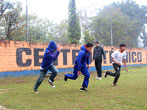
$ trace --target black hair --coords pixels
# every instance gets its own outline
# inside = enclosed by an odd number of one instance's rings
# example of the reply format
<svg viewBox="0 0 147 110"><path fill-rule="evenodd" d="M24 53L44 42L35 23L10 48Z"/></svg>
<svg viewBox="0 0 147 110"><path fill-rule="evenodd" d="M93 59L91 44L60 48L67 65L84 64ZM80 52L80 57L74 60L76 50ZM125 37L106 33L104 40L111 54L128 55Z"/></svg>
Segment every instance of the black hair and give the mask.
<svg viewBox="0 0 147 110"><path fill-rule="evenodd" d="M94 42L97 43L99 44L99 42Z"/></svg>
<svg viewBox="0 0 147 110"><path fill-rule="evenodd" d="M120 47L121 48L122 47L126 47L126 44L120 44L119 48Z"/></svg>
<svg viewBox="0 0 147 110"><path fill-rule="evenodd" d="M87 49L89 47L93 47L93 44L91 43L87 43L86 45Z"/></svg>

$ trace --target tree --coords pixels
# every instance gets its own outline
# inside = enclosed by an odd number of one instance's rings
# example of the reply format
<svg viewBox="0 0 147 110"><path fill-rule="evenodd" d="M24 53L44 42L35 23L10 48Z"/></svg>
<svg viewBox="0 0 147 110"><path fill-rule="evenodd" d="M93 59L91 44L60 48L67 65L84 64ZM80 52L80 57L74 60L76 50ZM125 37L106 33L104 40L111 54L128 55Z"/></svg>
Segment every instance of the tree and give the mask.
<svg viewBox="0 0 147 110"><path fill-rule="evenodd" d="M89 43L87 42L94 43L95 39L95 37L90 35L89 32L90 31L85 31L84 34L84 44Z"/></svg>
<svg viewBox="0 0 147 110"><path fill-rule="evenodd" d="M75 0L70 0L69 7L69 22L68 31L70 40L72 44L78 44L81 37L81 30L79 20L78 14L76 12Z"/></svg>
<svg viewBox="0 0 147 110"><path fill-rule="evenodd" d="M59 43L61 43L65 44L70 43L70 41L68 35L68 21L66 20L65 20L61 21L61 23L59 25L59 30L58 28L59 32Z"/></svg>
<svg viewBox="0 0 147 110"><path fill-rule="evenodd" d="M144 25L144 29L143 29L141 38L143 39L144 47L147 47L147 34L145 28L145 27Z"/></svg>
<svg viewBox="0 0 147 110"><path fill-rule="evenodd" d="M112 7L108 7L110 8L106 8L99 13L99 15L93 18L91 26L91 30L92 34L96 37L96 41L100 41L103 44L107 46L110 46L111 44L111 25L112 23L113 40L113 44L114 46L118 46L121 43L125 43L129 45L131 45L130 40L132 39L128 37L128 32L131 31L132 28L129 28L133 25L130 23L130 19L126 16L123 15L119 9L116 9Z"/></svg>
<svg viewBox="0 0 147 110"><path fill-rule="evenodd" d="M95 17L89 15L88 17L88 8L84 8L84 9L79 10L78 14L79 14L80 23L82 32L83 34L86 30L87 31L91 32L91 28L92 24L91 26L92 19ZM97 14L95 13L97 13L96 9L93 13Z"/></svg>
<svg viewBox="0 0 147 110"><path fill-rule="evenodd" d="M3 38L5 36L5 32L4 28L2 24L2 20L3 16L5 13L13 8L12 3L9 2L5 0L0 0L0 38Z"/></svg>
<svg viewBox="0 0 147 110"><path fill-rule="evenodd" d="M4 13L8 10L11 10L13 8L12 3L9 2L5 0L0 0L0 21L1 19L2 18Z"/></svg>
<svg viewBox="0 0 147 110"><path fill-rule="evenodd" d="M128 0L125 2L119 3L114 3L110 5L104 7L104 9L100 10L97 15L97 16L92 19L91 26L91 30L90 30L95 37L96 35L96 40L99 41L100 41L105 45L111 45L111 24L112 26L113 44L115 46L117 46L121 43L125 43L130 47L137 47L138 45L138 38L143 31L143 27L147 22L146 14L147 14L146 8L145 6L139 7L139 5L134 2L131 1L133 0Z"/></svg>
<svg viewBox="0 0 147 110"><path fill-rule="evenodd" d="M11 36L12 34L13 40L18 41L25 41L26 39L26 17L23 13L23 15L19 16L17 22L18 20L17 28L14 28L16 29L12 32Z"/></svg>
<svg viewBox="0 0 147 110"><path fill-rule="evenodd" d="M120 8L120 9L124 15L127 15L131 20L131 22L135 22L133 24L132 31L130 31L129 36L132 38L133 42L133 47L137 47L137 42L138 38L140 35L140 34L144 32L144 25L147 24L147 6L140 6L135 2L131 0L126 0L125 2L117 3L113 3L112 6L115 7ZM145 38L147 37L142 37ZM144 33L143 35L145 35Z"/></svg>
<svg viewBox="0 0 147 110"><path fill-rule="evenodd" d="M48 41L53 40L58 43L69 43L68 34L68 30L67 32L68 25L67 21L63 21L59 24L56 24L51 22L47 19L38 18L36 15L29 15L29 21L28 19L29 24L28 28L29 32L29 41L45 42L50 42Z"/></svg>
<svg viewBox="0 0 147 110"><path fill-rule="evenodd" d="M12 7L12 8L11 10L7 10L7 12L2 14L4 16L2 16L0 21L1 23L1 29L3 33L2 37L8 40L14 40L14 38L16 34L13 34L16 32L23 26L20 20L20 16L22 11L21 3L17 2L18 3L11 3ZM8 4L10 4L9 2Z"/></svg>
<svg viewBox="0 0 147 110"><path fill-rule="evenodd" d="M16 7L13 8L11 12L10 10L7 14L4 15L4 22L6 23L5 28L6 32L6 36L8 40L13 40L13 36L12 35L13 31L21 27L20 23L19 25L19 20L20 14L22 10L22 6L21 8L20 3L16 4Z"/></svg>
<svg viewBox="0 0 147 110"><path fill-rule="evenodd" d="M13 40L24 41L26 36L25 37L26 31L26 18L25 14L22 13L22 8L20 3L18 2L10 2L5 0L1 0L0 3L0 38L6 40ZM68 24L67 20L63 21L59 24L54 24L56 23L51 22L47 19L43 19L34 14L29 14L28 21L28 39L29 41L38 42L48 42L51 40L53 40L59 43L70 43L69 40L70 42L68 35Z"/></svg>
<svg viewBox="0 0 147 110"><path fill-rule="evenodd" d="M53 40L53 34L51 33L54 33L54 29L52 29L54 26L55 25L48 20L46 19L38 18L35 14L31 15L31 13L28 18L29 18L28 21L29 22L28 25L29 23L28 28L28 39L29 41L38 42L50 42L48 41Z"/></svg>
<svg viewBox="0 0 147 110"><path fill-rule="evenodd" d="M144 33L143 41L144 45L144 47L147 47L147 33Z"/></svg>

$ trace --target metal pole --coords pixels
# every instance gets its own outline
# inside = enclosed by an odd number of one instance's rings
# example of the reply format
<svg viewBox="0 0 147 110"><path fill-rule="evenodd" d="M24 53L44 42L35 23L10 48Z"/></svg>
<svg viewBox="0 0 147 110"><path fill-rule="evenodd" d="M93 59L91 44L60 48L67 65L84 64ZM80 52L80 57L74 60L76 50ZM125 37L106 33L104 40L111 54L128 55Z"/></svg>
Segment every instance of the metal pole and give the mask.
<svg viewBox="0 0 147 110"><path fill-rule="evenodd" d="M110 25L111 37L111 46L113 46L113 39L112 26L112 12L110 12L110 21L111 25L110 23L111 27ZM110 11L111 11L111 10L110 9Z"/></svg>
<svg viewBox="0 0 147 110"><path fill-rule="evenodd" d="M26 0L26 41L28 41L28 0Z"/></svg>
<svg viewBox="0 0 147 110"><path fill-rule="evenodd" d="M111 46L113 46L113 36L112 33L113 35L112 30L112 18L111 20Z"/></svg>

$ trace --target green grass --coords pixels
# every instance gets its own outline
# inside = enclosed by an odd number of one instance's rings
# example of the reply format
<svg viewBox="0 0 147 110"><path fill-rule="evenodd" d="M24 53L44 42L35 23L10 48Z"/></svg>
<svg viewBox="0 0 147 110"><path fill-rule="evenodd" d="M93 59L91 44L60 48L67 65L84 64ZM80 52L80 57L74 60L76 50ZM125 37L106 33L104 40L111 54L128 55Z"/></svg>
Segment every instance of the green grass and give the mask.
<svg viewBox="0 0 147 110"><path fill-rule="evenodd" d="M14 110L147 110L147 67L142 67L138 68L129 68L129 72L122 71L121 74L117 87L113 87L112 84L114 78L108 76L107 80L103 78L101 81L95 79L96 73L92 73L91 76L89 85L88 92L80 92L79 89L81 86L83 80L83 76L81 74L80 76L76 81L70 80L66 82L63 81L63 75L58 75L55 82L56 88L51 88L48 83L46 78L42 84L39 89L40 94L34 94L32 88L37 78L36 76L32 77L32 76L17 78L12 78L0 79L0 105L1 105Z"/></svg>

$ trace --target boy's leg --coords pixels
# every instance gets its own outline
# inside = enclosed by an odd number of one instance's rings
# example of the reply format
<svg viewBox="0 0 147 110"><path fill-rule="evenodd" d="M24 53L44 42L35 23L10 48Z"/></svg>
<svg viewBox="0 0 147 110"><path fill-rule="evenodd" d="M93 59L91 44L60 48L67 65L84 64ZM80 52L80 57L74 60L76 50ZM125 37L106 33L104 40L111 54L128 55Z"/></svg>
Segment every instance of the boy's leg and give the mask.
<svg viewBox="0 0 147 110"><path fill-rule="evenodd" d="M85 76L84 79L82 86L83 88L87 88L89 83L90 74L88 68L85 66L83 66L81 70L82 74Z"/></svg>
<svg viewBox="0 0 147 110"><path fill-rule="evenodd" d="M34 90L37 90L40 85L45 77L47 72L47 69L43 70L40 70L41 73L40 74L39 78L38 78L34 87Z"/></svg>
<svg viewBox="0 0 147 110"><path fill-rule="evenodd" d="M102 64L102 60L98 60L98 76L99 78L102 77L102 70L101 66Z"/></svg>
<svg viewBox="0 0 147 110"><path fill-rule="evenodd" d="M99 75L98 72L99 74L98 65L98 59L95 59L95 67L97 71L97 78Z"/></svg>
<svg viewBox="0 0 147 110"><path fill-rule="evenodd" d="M106 75L113 76L115 76L116 73L113 73L109 71L106 71Z"/></svg>
<svg viewBox="0 0 147 110"><path fill-rule="evenodd" d="M74 65L74 69L73 74L65 74L65 76L67 79L71 79L76 80L78 76L78 72L77 67L78 66Z"/></svg>
<svg viewBox="0 0 147 110"><path fill-rule="evenodd" d="M120 72L121 66L117 65L114 65L114 68L116 72L115 77L113 84L116 84L120 76Z"/></svg>
<svg viewBox="0 0 147 110"><path fill-rule="evenodd" d="M106 71L106 75L114 76L115 78L117 70L117 65L115 64L113 64L113 67L115 71L115 73L109 72L111 71Z"/></svg>
<svg viewBox="0 0 147 110"><path fill-rule="evenodd" d="M54 80L57 75L59 71L58 70L54 65L50 65L49 70L51 71L51 75L49 79L53 82L54 82Z"/></svg>

